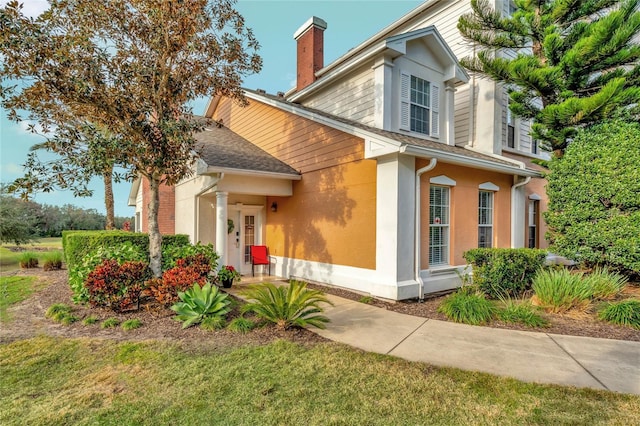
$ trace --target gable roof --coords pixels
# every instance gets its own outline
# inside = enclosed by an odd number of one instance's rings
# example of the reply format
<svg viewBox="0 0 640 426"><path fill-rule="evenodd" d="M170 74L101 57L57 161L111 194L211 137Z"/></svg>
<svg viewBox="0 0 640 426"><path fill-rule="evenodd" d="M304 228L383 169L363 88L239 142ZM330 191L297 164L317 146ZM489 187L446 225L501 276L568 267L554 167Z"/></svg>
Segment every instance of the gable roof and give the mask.
<svg viewBox="0 0 640 426"><path fill-rule="evenodd" d="M265 151L228 129L221 125L214 125L196 134L196 150L200 155L200 159L207 165L206 172L241 172L253 174L261 174L276 175L293 179L300 179L300 173L285 163L272 156Z"/></svg>
<svg viewBox="0 0 640 426"><path fill-rule="evenodd" d="M399 152L426 158L436 158L447 163L522 176L535 177L541 177L540 173L534 170L526 168L523 163L502 156L486 154L475 150L420 138L397 132L384 130L331 114L288 101L282 97L245 89L245 95L249 98L345 132L386 147L383 153Z"/></svg>

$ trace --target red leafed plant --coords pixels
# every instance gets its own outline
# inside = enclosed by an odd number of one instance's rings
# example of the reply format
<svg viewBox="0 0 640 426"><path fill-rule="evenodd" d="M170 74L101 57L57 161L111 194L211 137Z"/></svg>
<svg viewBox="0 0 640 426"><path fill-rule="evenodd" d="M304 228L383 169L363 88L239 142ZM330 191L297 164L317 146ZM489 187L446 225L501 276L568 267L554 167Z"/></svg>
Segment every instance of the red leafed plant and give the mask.
<svg viewBox="0 0 640 426"><path fill-rule="evenodd" d="M84 284L89 294L89 303L93 306L101 306L108 307L115 311L121 311L129 308L135 304L138 309L140 295L150 274L147 262L135 261L124 262L121 266L115 259L106 259L93 270L88 276Z"/></svg>
<svg viewBox="0 0 640 426"><path fill-rule="evenodd" d="M178 292L183 292L190 288L196 283L202 287L206 282L211 269L208 257L201 254L196 255L176 260L176 267L169 269L164 272L162 279L153 279L148 282L148 293L156 299L161 305L170 306L178 301Z"/></svg>

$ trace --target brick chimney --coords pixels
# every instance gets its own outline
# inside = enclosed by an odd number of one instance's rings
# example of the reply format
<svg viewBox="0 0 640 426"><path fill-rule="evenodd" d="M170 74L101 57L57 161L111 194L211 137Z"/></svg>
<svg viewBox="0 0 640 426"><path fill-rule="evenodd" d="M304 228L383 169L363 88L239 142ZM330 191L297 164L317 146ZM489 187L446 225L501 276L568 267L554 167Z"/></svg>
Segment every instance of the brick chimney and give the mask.
<svg viewBox="0 0 640 426"><path fill-rule="evenodd" d="M299 91L314 82L316 79L315 73L323 67L323 49L324 39L323 35L324 31L327 27L327 23L323 20L314 16L302 25L294 34L294 38L297 42L297 83L296 90Z"/></svg>

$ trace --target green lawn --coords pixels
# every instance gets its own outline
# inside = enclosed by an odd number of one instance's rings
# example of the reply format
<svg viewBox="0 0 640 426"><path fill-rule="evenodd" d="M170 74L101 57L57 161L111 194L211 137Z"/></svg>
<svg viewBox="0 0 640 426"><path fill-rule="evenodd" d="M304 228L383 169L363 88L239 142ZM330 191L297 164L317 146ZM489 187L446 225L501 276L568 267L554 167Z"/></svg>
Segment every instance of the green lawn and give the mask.
<svg viewBox="0 0 640 426"><path fill-rule="evenodd" d="M26 276L12 276L10 277L0 277L0 323L10 320L10 318L7 312L7 307L12 304L20 302L28 298L33 292L46 285L36 279L36 277Z"/></svg>
<svg viewBox="0 0 640 426"><path fill-rule="evenodd" d="M222 350L185 348L158 342L120 343L104 340L47 338L42 337L0 346L0 425L104 424L195 425L278 425L387 424L392 425L439 424L640 424L640 397L598 391L529 384L484 374L436 367L358 351L336 344L324 344L309 348L283 341L264 346Z"/></svg>

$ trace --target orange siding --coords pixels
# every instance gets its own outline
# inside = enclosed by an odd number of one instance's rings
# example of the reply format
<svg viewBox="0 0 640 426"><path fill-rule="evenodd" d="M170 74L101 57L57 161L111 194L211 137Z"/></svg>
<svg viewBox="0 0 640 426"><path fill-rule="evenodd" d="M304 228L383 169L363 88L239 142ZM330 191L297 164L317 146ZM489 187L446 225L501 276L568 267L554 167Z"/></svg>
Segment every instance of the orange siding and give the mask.
<svg viewBox="0 0 640 426"><path fill-rule="evenodd" d="M364 145L362 139L294 115L270 106L253 101L245 108L228 99L222 98L214 114L213 119L222 120L225 126L300 172L306 173L335 165L344 164L363 159Z"/></svg>
<svg viewBox="0 0 640 426"><path fill-rule="evenodd" d="M267 211L266 239L272 255L371 269L375 269L376 227L376 163L372 160L364 160L305 173L301 181L294 182L292 197L269 197L267 201L269 207L274 200L278 206L277 212Z"/></svg>
<svg viewBox="0 0 640 426"><path fill-rule="evenodd" d="M450 188L450 238L449 265L459 265L467 263L462 256L466 250L478 247L478 185L490 181L501 189L494 194L493 241L493 247L510 247L510 228L511 224L510 213L511 198L510 191L513 180L511 175L446 164L438 163L434 170L421 176L421 231L422 250L421 269L428 269L429 247L429 194L430 178L444 175L456 181L456 186ZM420 168L428 164L427 160L418 160L415 167Z"/></svg>

